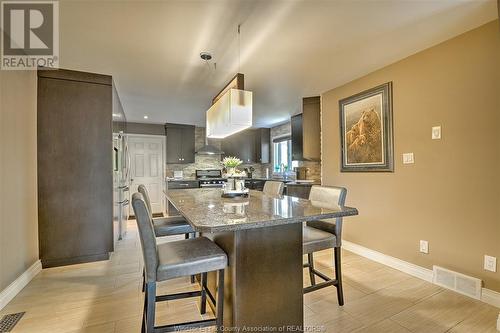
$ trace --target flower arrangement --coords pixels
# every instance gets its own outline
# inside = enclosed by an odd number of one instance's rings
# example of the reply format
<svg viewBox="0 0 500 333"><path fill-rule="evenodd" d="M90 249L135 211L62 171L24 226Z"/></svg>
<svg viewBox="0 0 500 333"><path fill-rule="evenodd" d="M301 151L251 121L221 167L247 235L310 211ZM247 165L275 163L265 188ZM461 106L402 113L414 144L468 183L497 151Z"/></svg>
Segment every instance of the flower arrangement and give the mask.
<svg viewBox="0 0 500 333"><path fill-rule="evenodd" d="M236 169L236 167L242 164L242 160L239 159L235 157L228 156L223 159L222 163L224 167L226 170L226 176L229 177L241 177L242 173L242 172Z"/></svg>
<svg viewBox="0 0 500 333"><path fill-rule="evenodd" d="M242 160L239 159L235 157L228 156L223 159L222 164L227 168L235 168L243 163Z"/></svg>

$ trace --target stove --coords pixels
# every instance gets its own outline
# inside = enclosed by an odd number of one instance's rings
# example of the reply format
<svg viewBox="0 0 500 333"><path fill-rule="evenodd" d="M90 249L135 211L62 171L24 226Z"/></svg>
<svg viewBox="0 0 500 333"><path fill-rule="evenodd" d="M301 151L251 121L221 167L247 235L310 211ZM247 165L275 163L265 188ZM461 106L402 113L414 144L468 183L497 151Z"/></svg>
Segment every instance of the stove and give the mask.
<svg viewBox="0 0 500 333"><path fill-rule="evenodd" d="M222 188L224 183L227 180L224 178L222 178L222 170L218 169L210 169L206 170L195 170L196 177L199 181L199 188Z"/></svg>

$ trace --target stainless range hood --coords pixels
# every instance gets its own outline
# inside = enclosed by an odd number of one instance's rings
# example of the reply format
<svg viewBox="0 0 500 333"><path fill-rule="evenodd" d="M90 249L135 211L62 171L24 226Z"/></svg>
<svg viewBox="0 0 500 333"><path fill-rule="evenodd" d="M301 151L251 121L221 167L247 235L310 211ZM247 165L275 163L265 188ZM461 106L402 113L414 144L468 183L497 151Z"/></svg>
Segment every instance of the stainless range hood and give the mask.
<svg viewBox="0 0 500 333"><path fill-rule="evenodd" d="M220 149L213 145L206 143L203 147L197 150L196 153L200 155L220 155L224 154L224 152L220 150Z"/></svg>

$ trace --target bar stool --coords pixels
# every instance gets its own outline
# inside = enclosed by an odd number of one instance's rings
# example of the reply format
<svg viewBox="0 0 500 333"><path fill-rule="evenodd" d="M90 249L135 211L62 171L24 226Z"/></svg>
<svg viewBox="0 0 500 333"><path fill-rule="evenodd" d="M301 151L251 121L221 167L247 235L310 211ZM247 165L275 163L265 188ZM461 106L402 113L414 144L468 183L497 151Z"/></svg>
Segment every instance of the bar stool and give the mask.
<svg viewBox="0 0 500 333"><path fill-rule="evenodd" d="M263 193L267 195L274 196L282 195L283 193L284 188L284 184L283 182L273 181L266 181L263 188Z"/></svg>
<svg viewBox="0 0 500 333"><path fill-rule="evenodd" d="M341 247L342 225L343 218L339 218L314 221L308 221L304 227L303 232L303 253L308 255L308 262L303 266L309 269L309 273L311 285L303 289L305 294L328 286L335 286L337 289L338 302L341 307L344 303L342 283L341 262ZM347 190L342 187L331 187L313 186L311 190L309 198L314 204L324 208L335 208L344 206ZM314 268L314 262L313 253L332 248L334 249L334 256L335 279L332 279ZM325 281L317 284L315 280L315 275Z"/></svg>
<svg viewBox="0 0 500 333"><path fill-rule="evenodd" d="M145 265L146 281L146 289L141 333L175 332L181 330L199 328L211 326L216 326L216 333L221 331L223 323L224 281L224 275L227 264L227 257L224 251L211 241L204 237L157 244L152 221L141 193L134 193L132 197L132 204L136 217ZM168 301L201 296L200 314L206 313L207 296L216 304L216 319L209 319L159 326L155 326L155 318L156 302ZM180 277L188 276L202 273L202 281L201 290L174 294L156 295L156 283ZM217 301L206 286L207 272L218 271Z"/></svg>
<svg viewBox="0 0 500 333"><path fill-rule="evenodd" d="M147 189L144 184L139 184L138 189L139 193L141 193L146 204L149 215L153 222L154 230L156 237L162 237L169 236L180 235L184 234L186 239L190 238L191 233L194 239L196 233L189 223L182 216L166 217L153 218L150 197ZM145 292L145 282L144 271L143 273L143 280L142 291ZM191 283L195 283L195 278L193 275L191 278Z"/></svg>
<svg viewBox="0 0 500 333"><path fill-rule="evenodd" d="M142 195L147 207L149 213L153 221L154 230L157 237L161 237L168 236L185 234L185 239L189 238L189 234L195 233L195 232L187 221L181 216L167 217L153 218L150 197L147 188L143 183L138 186L138 190Z"/></svg>

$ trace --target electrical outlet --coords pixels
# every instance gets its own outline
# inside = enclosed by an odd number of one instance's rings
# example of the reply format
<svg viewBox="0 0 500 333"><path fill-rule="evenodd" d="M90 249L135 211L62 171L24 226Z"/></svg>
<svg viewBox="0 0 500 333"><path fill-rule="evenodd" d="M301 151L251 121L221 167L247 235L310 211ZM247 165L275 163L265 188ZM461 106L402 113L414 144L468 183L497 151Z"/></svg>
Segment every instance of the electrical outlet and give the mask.
<svg viewBox="0 0 500 333"><path fill-rule="evenodd" d="M486 255L484 257L484 269L488 271L495 272L496 272L497 259L498 258Z"/></svg>
<svg viewBox="0 0 500 333"><path fill-rule="evenodd" d="M432 138L433 140L437 140L441 139L441 126L434 126L436 127L432 127Z"/></svg>
<svg viewBox="0 0 500 333"><path fill-rule="evenodd" d="M403 153L403 164L413 164L414 162L414 154L412 153Z"/></svg>
<svg viewBox="0 0 500 333"><path fill-rule="evenodd" d="M429 253L428 242L429 241L424 240L420 240L420 252L423 253L427 254Z"/></svg>

